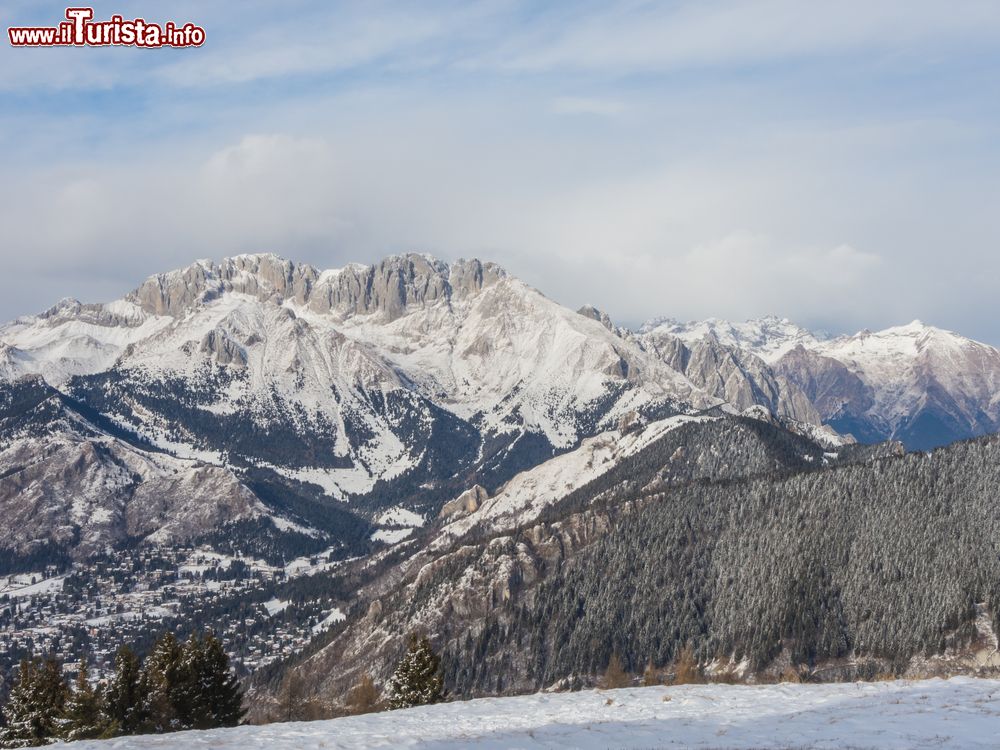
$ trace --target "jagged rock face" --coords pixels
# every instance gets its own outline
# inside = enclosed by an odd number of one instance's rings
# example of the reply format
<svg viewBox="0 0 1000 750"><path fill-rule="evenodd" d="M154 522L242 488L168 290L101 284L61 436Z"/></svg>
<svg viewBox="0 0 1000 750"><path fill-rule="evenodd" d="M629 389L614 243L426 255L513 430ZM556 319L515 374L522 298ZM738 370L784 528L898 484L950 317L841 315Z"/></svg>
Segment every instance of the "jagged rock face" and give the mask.
<svg viewBox="0 0 1000 750"><path fill-rule="evenodd" d="M611 318L605 311L598 309L590 305L585 305L578 310L578 313L584 316L600 322L608 331L615 331L615 327Z"/></svg>
<svg viewBox="0 0 1000 750"><path fill-rule="evenodd" d="M239 368L245 367L247 363L247 355L241 346L230 338L224 331L214 330L206 334L201 343L200 351L212 354L216 362L222 366L233 365Z"/></svg>
<svg viewBox="0 0 1000 750"><path fill-rule="evenodd" d="M776 362L774 369L791 382L796 384L809 399L826 422L842 425L848 433L854 434L861 425L856 423L874 404L872 389L844 365L836 360L805 349L798 345ZM856 437L869 442L880 433L866 430Z"/></svg>
<svg viewBox="0 0 1000 750"><path fill-rule="evenodd" d="M218 265L210 261L202 261L185 269L151 277L129 296L144 312L154 315L181 315L196 305L227 293L245 294L261 300L292 301L318 313L335 312L342 316L380 313L385 320L394 320L413 307L433 304L438 301L470 296L506 277L505 271L495 264L461 260L450 265L422 255L393 256L373 265L352 264L340 269L321 273L307 264L298 265L272 255L248 255L225 259Z"/></svg>
<svg viewBox="0 0 1000 750"><path fill-rule="evenodd" d="M381 313L385 320L396 320L410 307L431 305L435 302L469 297L507 276L501 268L491 263L482 263L478 260L458 261L450 265L419 255L389 258L371 266L351 265L338 271L324 274L310 300L310 309L322 313L333 311L345 315Z"/></svg>
<svg viewBox="0 0 1000 750"><path fill-rule="evenodd" d="M796 383L776 373L762 360L752 353L722 344L712 336L687 344L679 337L656 328L637 337L641 344L657 354L662 361L685 376L696 385L740 410L756 405L764 406L773 413L803 422L818 425L822 418L808 397Z"/></svg>
<svg viewBox="0 0 1000 750"><path fill-rule="evenodd" d="M841 432L854 432L859 439L873 441L891 438L901 440L911 449L927 449L959 439L995 432L1000 428L1000 407L996 395L996 383L1000 382L1000 350L918 322L874 333L866 331L816 344L809 355L794 349L775 363L776 369L799 381L807 391L815 383L817 404L826 421Z"/></svg>
<svg viewBox="0 0 1000 750"><path fill-rule="evenodd" d="M681 322L670 318L656 318L643 325L639 333L646 334L656 332L670 334L690 345L708 338L726 346L754 353L766 362L772 362L797 345L809 347L828 338L825 333L816 333L798 326L786 319L775 316L767 316L759 319L738 323L712 318L704 321Z"/></svg>
<svg viewBox="0 0 1000 750"><path fill-rule="evenodd" d="M308 265L298 265L271 255L229 257L218 266L210 261L202 261L182 270L156 275L146 280L128 299L136 303L140 309L149 314L177 316L189 311L195 304L206 301L228 292L250 295L262 300L275 296L281 300L292 299L304 304L319 273Z"/></svg>

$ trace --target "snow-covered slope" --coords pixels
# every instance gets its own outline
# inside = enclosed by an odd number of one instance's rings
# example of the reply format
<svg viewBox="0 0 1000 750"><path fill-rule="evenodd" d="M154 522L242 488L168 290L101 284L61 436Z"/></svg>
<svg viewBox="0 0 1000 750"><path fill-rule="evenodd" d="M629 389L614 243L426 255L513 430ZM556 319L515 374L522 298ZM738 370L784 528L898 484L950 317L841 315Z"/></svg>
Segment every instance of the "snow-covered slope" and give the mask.
<svg viewBox="0 0 1000 750"><path fill-rule="evenodd" d="M573 313L491 263L469 260L446 263L418 254L323 271L266 254L207 261L151 277L120 300L98 305L63 300L48 311L0 326L0 384L39 375L88 420L98 439L116 439L138 455L145 450L219 469L285 508L288 492L298 497L286 521L327 532L330 500L350 501L350 512L375 520L391 507L433 519L443 504L477 484L493 495L513 477L614 428L631 413L652 422L720 407L736 414L756 405L809 431L823 423L867 441L899 436L915 448L994 430L1000 425L1000 352L945 332L917 325L831 340L774 317L742 323L654 321L635 333L616 328L594 307ZM0 434L0 492L15 498L12 475L21 454L11 435ZM29 450L53 457L45 470L54 476L70 453L42 440ZM388 523L376 539L400 539L405 528ZM117 479L98 481L114 497Z"/></svg>
<svg viewBox="0 0 1000 750"><path fill-rule="evenodd" d="M547 505L557 501L618 465L622 460L637 453L667 433L685 424L709 421L713 417L677 415L622 434L619 430L604 432L586 440L578 447L517 475L504 485L494 497L485 499L474 513L446 524L432 544L433 548L443 548L477 526L487 527L493 534L534 521Z"/></svg>
<svg viewBox="0 0 1000 750"><path fill-rule="evenodd" d="M901 439L909 448L925 449L966 437L991 433L1000 429L1000 351L957 334L916 322L876 332L867 331L818 343L810 349L790 350L774 367L805 390L815 401L824 400L822 410L825 420L839 431L860 433L858 437L869 439Z"/></svg>
<svg viewBox="0 0 1000 750"><path fill-rule="evenodd" d="M128 299L101 305L85 305L75 300L65 299L40 315L23 317L0 327L0 379L11 380L30 374L42 375L52 385L62 385L72 376L101 372L110 368L126 347L145 340L169 324L170 318L149 314L133 301Z"/></svg>
<svg viewBox="0 0 1000 750"><path fill-rule="evenodd" d="M948 749L995 748L1000 715L1000 681L965 678L941 680L814 685L788 684L761 686L713 685L641 688L489 698L307 723L276 724L80 743L80 750L134 750L188 746L197 747L282 750L389 748L489 748L493 749L646 747L671 748L823 748Z"/></svg>
<svg viewBox="0 0 1000 750"><path fill-rule="evenodd" d="M654 354L662 361L683 374L694 384L739 410L757 406L763 407L775 415L818 426L822 420L814 405L798 386L776 372L758 355L733 343L722 343L712 335L706 335L702 338L671 333L670 326L655 326L637 334L623 333L625 337L636 342L641 348ZM727 337L727 341L734 342L733 337Z"/></svg>
<svg viewBox="0 0 1000 750"><path fill-rule="evenodd" d="M717 402L676 372L595 322L555 304L519 280L504 276L475 296L453 300L451 304L425 307L381 325L365 316L353 316L342 323L345 334L378 348L428 397L440 396L440 404L463 418L481 423L487 430L505 432L527 426L541 431L555 448L568 448L594 429L586 416L598 402L611 400L604 425L631 409L648 405L657 398L676 398L704 408Z"/></svg>

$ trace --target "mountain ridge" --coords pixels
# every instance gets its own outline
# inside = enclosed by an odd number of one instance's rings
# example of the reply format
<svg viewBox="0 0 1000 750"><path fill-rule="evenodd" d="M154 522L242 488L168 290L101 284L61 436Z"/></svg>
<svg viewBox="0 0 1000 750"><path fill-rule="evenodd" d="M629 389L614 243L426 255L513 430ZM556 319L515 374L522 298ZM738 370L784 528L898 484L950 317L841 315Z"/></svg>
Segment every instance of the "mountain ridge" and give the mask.
<svg viewBox="0 0 1000 750"><path fill-rule="evenodd" d="M356 544L336 530L346 516L328 510L332 501L368 523L398 512L429 519L475 484L491 497L516 476L625 423L763 409L788 429L835 449L847 434L866 442L899 438L918 448L927 437L957 439L996 430L1000 405L990 378L1000 384L1000 352L922 324L829 339L774 316L738 325L718 320L684 324L661 318L630 332L594 306L572 312L493 263L475 259L446 262L410 253L323 271L267 253L197 262L149 277L120 299L100 305L64 299L44 311L0 326L0 381L14 396L33 387L21 378L40 377L88 427L52 414L53 431L36 438L0 429L0 498L16 505L20 490L13 473L25 451L45 452L61 439L94 447L75 457L99 472L102 446L164 454L187 465L227 470L259 512L228 514L219 506L209 526L268 516L278 537L290 528L313 536L316 548ZM58 526L59 500L45 495L49 525L38 534L51 540L76 539ZM129 483L115 503L147 491ZM969 364L950 378L942 377L944 365Z"/></svg>
<svg viewBox="0 0 1000 750"><path fill-rule="evenodd" d="M715 319L682 323L666 318L654 319L639 328L640 337L665 333L677 337L689 347L711 341L745 351L763 360L774 375L795 386L811 402L825 425L865 442L900 439L911 449L929 449L959 439L992 433L1000 429L1000 349L918 321L877 331L868 330L837 336L807 330L783 318L768 316L739 323Z"/></svg>
<svg viewBox="0 0 1000 750"><path fill-rule="evenodd" d="M353 514L373 518L394 507L427 517L474 481L494 491L511 477L638 411L651 416L718 407L722 403L640 348L550 300L493 264L472 260L448 264L420 255L393 256L370 266L355 264L324 272L267 254L195 263L185 268L152 276L118 301L95 306L66 299L40 315L23 317L0 328L2 381L16 391L25 376L41 376L64 397L113 426L176 458L231 470L260 497L296 496L291 516L282 500L271 515L318 535L334 533L323 505L347 501ZM45 451L47 439L0 434L0 472L14 462L15 449ZM38 534L65 541L54 520ZM2 497L16 505L18 493L11 479ZM94 442L106 437L87 434L82 439Z"/></svg>

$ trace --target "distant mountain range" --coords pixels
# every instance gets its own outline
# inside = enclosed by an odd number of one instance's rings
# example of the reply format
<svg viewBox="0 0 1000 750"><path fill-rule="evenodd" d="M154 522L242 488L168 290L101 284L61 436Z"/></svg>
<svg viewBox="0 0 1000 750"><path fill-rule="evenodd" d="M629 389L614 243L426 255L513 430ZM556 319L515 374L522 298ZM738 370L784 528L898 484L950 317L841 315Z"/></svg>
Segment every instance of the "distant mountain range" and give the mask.
<svg viewBox="0 0 1000 750"><path fill-rule="evenodd" d="M915 321L903 326L833 338L805 330L783 319L771 317L739 324L715 320L684 324L668 319L653 320L642 328L643 337L658 333L675 336L691 346L706 341L752 353L765 362L775 377L798 388L826 424L865 443L896 439L910 449L925 450L960 439L992 433L1000 430L1000 351L971 339Z"/></svg>
<svg viewBox="0 0 1000 750"><path fill-rule="evenodd" d="M659 318L634 331L617 327L598 309L567 310L494 264L475 260L445 263L423 255L408 255L323 272L270 255L246 255L152 276L122 299L103 305L64 300L43 313L0 326L0 527L10 548L21 555L41 544L83 551L129 540L172 541L198 539L229 523L259 533L260 523L297 550L358 549L401 526L392 518L431 519L450 501L475 485L491 496L518 474L630 420L644 423L679 416L734 414L761 407L788 428L827 446L895 439L916 450L994 431L1000 426L1000 351L922 323L831 339L773 317L737 324L714 320L688 324Z"/></svg>

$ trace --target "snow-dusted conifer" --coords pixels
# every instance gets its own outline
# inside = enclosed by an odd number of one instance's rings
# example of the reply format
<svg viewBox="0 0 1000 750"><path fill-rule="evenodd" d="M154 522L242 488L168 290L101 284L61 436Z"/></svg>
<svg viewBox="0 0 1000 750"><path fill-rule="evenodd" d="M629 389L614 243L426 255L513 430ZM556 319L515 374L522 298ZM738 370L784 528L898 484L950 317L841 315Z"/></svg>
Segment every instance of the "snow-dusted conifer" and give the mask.
<svg viewBox="0 0 1000 750"><path fill-rule="evenodd" d="M61 721L68 690L63 678L59 664L53 658L42 662L37 659L21 661L19 672L3 713L7 724L0 732L0 745L11 748L28 747L47 744L58 736L62 727Z"/></svg>
<svg viewBox="0 0 1000 750"><path fill-rule="evenodd" d="M180 658L177 687L175 691L175 708L182 724L187 728L202 729L237 726L247 713L242 705L243 694L236 677L230 668L229 660L219 640L209 632L202 637L192 635L184 645Z"/></svg>
<svg viewBox="0 0 1000 750"><path fill-rule="evenodd" d="M73 691L66 700L63 717L63 736L69 741L98 738L102 736L107 726L102 714L101 697L89 682L89 672L86 657L82 657L80 663Z"/></svg>
<svg viewBox="0 0 1000 750"><path fill-rule="evenodd" d="M115 660L115 671L107 687L104 698L104 709L107 734L113 735L134 733L142 723L144 699L141 664L136 654L129 646L125 645L118 650Z"/></svg>
<svg viewBox="0 0 1000 750"><path fill-rule="evenodd" d="M169 732L184 728L177 714L175 703L180 682L180 668L181 648L173 634L168 632L159 638L144 663L140 683L143 701L142 706L142 731L157 733Z"/></svg>
<svg viewBox="0 0 1000 750"><path fill-rule="evenodd" d="M387 686L389 707L393 709L424 705L440 702L443 697L443 681L440 668L440 658L433 650L427 638L413 633L409 637L408 649L398 665Z"/></svg>

